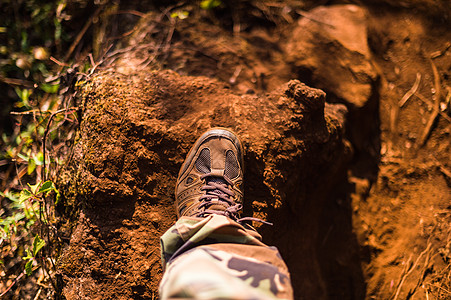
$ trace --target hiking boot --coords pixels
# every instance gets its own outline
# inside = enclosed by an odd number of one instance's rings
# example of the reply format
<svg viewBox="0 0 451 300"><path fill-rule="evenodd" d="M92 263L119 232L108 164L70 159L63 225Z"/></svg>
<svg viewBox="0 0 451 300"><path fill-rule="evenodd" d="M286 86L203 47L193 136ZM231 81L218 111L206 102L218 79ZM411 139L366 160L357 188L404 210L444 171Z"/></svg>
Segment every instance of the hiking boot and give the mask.
<svg viewBox="0 0 451 300"><path fill-rule="evenodd" d="M234 220L238 220L242 207L243 192L242 188L243 176L243 148L237 136L229 130L224 128L213 128L204 133L195 143L188 154L180 170L177 181L175 193L177 216L204 217L210 214L217 214L224 215Z"/></svg>

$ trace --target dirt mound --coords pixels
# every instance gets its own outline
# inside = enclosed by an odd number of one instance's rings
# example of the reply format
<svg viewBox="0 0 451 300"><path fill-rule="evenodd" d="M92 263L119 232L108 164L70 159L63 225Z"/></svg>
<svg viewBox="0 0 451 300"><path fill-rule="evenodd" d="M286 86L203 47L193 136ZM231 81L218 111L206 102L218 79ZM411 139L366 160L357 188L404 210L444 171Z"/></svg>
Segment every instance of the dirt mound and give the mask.
<svg viewBox="0 0 451 300"><path fill-rule="evenodd" d="M151 297L156 294L161 271L159 256L159 236L175 221L174 200L174 186L178 170L191 145L203 131L213 126L227 126L238 133L245 147L245 188L247 211L254 210L254 216L274 222L272 229L262 229L269 243L277 243L291 267L294 284L301 286L305 297L324 293L324 286L314 249L319 225L318 215L325 203L325 195L332 178L344 170L347 149L342 141L343 106L328 105L324 115L325 94L295 81L266 96L236 95L222 84L204 77L185 77L169 71L157 72L149 70L149 75L137 74L127 77L114 72L100 73L86 84L83 118L72 164L77 167L77 173L73 173L67 179L74 188L75 201L82 203L81 214L69 247L60 261L59 266L66 285L65 294L68 299L84 298ZM294 237L303 241L300 245L291 243Z"/></svg>

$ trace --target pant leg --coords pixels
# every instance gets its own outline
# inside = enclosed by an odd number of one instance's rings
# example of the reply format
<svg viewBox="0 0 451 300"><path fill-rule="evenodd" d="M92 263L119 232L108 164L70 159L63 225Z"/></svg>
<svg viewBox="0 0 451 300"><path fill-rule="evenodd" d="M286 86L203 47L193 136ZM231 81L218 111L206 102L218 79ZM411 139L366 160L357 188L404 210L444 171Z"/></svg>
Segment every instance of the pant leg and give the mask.
<svg viewBox="0 0 451 300"><path fill-rule="evenodd" d="M288 270L279 253L275 247L269 247L261 242L261 236L250 227L247 228L223 216L211 215L204 219L183 217L161 237L162 264L165 272L160 285L160 299L180 298L185 299L293 299L292 288Z"/></svg>

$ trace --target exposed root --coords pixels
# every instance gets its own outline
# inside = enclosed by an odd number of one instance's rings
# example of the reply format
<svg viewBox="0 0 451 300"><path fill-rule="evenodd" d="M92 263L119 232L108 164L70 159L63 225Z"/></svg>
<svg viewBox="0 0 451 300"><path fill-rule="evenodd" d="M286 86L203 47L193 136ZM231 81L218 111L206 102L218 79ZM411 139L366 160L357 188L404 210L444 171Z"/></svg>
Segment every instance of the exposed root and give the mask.
<svg viewBox="0 0 451 300"><path fill-rule="evenodd" d="M431 132L434 123L439 114L440 109L441 89L440 77L437 68L431 59L430 60L431 66L433 71L434 79L434 83L436 94L434 105L434 109L426 125L419 141L419 146L422 147L426 142Z"/></svg>

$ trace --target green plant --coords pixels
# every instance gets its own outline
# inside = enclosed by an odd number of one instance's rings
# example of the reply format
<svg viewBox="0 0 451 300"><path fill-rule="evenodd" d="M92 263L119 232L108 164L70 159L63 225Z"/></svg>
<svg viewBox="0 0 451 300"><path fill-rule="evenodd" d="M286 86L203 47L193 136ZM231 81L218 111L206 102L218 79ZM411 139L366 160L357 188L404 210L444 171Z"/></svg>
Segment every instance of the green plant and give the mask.
<svg viewBox="0 0 451 300"><path fill-rule="evenodd" d="M200 2L200 7L205 10L210 10L215 8L221 5L223 3L219 0L204 0Z"/></svg>
<svg viewBox="0 0 451 300"><path fill-rule="evenodd" d="M1 196L6 198L10 200L11 202L10 206L9 206L11 214L6 216L0 216L0 227L1 225L0 236L3 242L4 241L11 238L11 234L17 234L18 231L23 230L29 230L36 220L36 215L35 213L39 207L39 203L33 203L29 206L29 202L21 201L18 193L7 192L6 194L0 193ZM10 241L11 244L15 241Z"/></svg>
<svg viewBox="0 0 451 300"><path fill-rule="evenodd" d="M17 233L20 229L25 230L29 230L34 223L37 221L48 223L48 215L45 211L43 205L44 199L50 192L55 192L57 200L59 197L59 192L51 181L47 181L43 183L39 182L34 185L27 184L29 188L24 189L19 193L10 192L4 193L0 192L0 196L4 197L12 201L9 207L11 214L7 216L0 216L0 224L1 228L0 233L0 237L3 241L11 237L11 233Z"/></svg>
<svg viewBox="0 0 451 300"><path fill-rule="evenodd" d="M177 18L181 20L188 18L189 14L189 12L184 10L177 10L173 12L172 12L170 16L172 17L170 18Z"/></svg>
<svg viewBox="0 0 451 300"><path fill-rule="evenodd" d="M46 263L42 256L38 260L38 255L47 244L42 236L45 236L51 245L51 237L48 230L43 230L51 225L54 221L49 213L46 199L50 193L54 193L56 197L57 201L59 197L59 192L52 181L40 182L40 181L33 185L29 184L20 192L14 192L0 193L1 196L11 201L7 211L2 211L0 215L0 233L1 245L6 244L10 245L10 250L17 249L12 254L15 256L21 256L18 243L22 244L32 240L31 246L25 248L26 255L21 258L26 262L23 268L23 272L16 278L19 278L25 274L30 277L35 269L42 267L49 277L53 286L54 284L50 277L50 273L47 269ZM40 233L34 233L37 229Z"/></svg>
<svg viewBox="0 0 451 300"><path fill-rule="evenodd" d="M54 184L47 178L52 178L64 152L72 130L77 123L77 117L73 89L77 82L83 85L82 79L93 67L97 58L96 51L104 55L100 48L101 38L109 26L100 27L105 19L117 17L118 3L98 3L85 7L86 1L48 0L4 0L0 5L0 41L0 87L5 90L0 96L0 200L0 276L4 277L0 284L0 298L20 292L21 288L11 289L14 285L18 286L22 284L36 288L37 276L44 276L43 283L48 287L50 282L54 288L45 288L49 295L55 295L56 288L52 277L55 270L54 262L59 254L63 242L58 232L55 207L59 200L59 193ZM180 11L175 17L181 19L187 17L187 13ZM90 60L84 58L87 50L94 53ZM27 277L23 275L37 268L41 270ZM27 298L32 295L20 294L19 298ZM13 281L7 288L1 284ZM65 73L72 64L71 72ZM27 272L16 273L24 269ZM87 27L79 26L87 23ZM6 118L12 122L5 122ZM112 10L106 13L107 8Z"/></svg>
<svg viewBox="0 0 451 300"><path fill-rule="evenodd" d="M32 270L33 262L37 261L36 257L39 252L45 245L45 241L40 238L37 234L34 238L32 246L32 250L28 249L26 250L27 256L22 258L24 259L23 260L27 261L25 268L26 273L29 277L32 273Z"/></svg>

